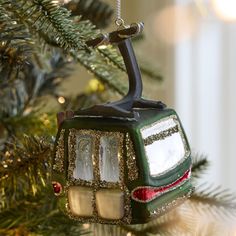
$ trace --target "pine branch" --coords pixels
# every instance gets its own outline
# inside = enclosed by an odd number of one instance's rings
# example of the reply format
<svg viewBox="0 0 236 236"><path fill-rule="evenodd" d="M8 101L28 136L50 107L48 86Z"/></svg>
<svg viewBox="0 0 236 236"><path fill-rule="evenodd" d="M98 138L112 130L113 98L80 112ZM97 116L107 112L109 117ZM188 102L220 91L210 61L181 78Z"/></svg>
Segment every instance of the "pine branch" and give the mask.
<svg viewBox="0 0 236 236"><path fill-rule="evenodd" d="M79 54L76 49L72 50L71 51L72 56L77 58L79 62L99 79L110 87L116 91L121 94L125 94L125 91L127 91L127 87L123 85L123 83L119 81L119 76L120 70L114 68L114 66L107 64L107 59L101 56L96 50L90 49L89 50L84 46L82 50L80 47ZM75 28L77 33L80 37L81 45L86 40L97 34L98 32L90 22L86 21L80 21ZM113 58L108 60L110 61L120 57L117 53L115 58L114 50L110 49L111 52L113 52ZM26 12L35 10L32 7L28 10L25 9L24 5L23 8ZM21 17L26 17L23 13ZM28 24L32 24L31 20ZM44 27L47 25L45 22ZM54 35L58 35L55 32ZM42 21L44 18L42 16ZM58 43L56 40L56 44ZM112 63L115 64L116 62ZM29 17L29 15L26 16Z"/></svg>
<svg viewBox="0 0 236 236"><path fill-rule="evenodd" d="M0 84L0 95L2 98L0 101L0 120L11 117L19 117L20 115L24 115L25 111L35 111L35 107L37 107L39 99L43 96L48 95L56 97L60 95L58 91L58 87L62 81L66 78L72 73L71 64L72 63L68 62L69 58L63 57L61 52L56 52L52 54L53 56L51 60L45 60L44 64L43 69L39 68L36 63L32 61L30 65L26 65L21 69L20 74L20 78L16 79L11 83ZM45 64L49 65L48 71L46 71ZM22 117L23 119L26 117Z"/></svg>
<svg viewBox="0 0 236 236"><path fill-rule="evenodd" d="M120 69L115 69L113 65L114 65L121 61L120 56L114 53L114 49L111 48L106 50L106 58L98 54L103 54L92 49L88 49L84 46L84 42L99 33L89 21L79 21L76 26L70 22L72 20L67 19L68 15L66 14L61 14L58 6L51 5L52 3L49 4L48 0L38 0L34 2L20 0L22 1L14 1L13 4L6 4L8 10L13 12L19 19L27 25L30 30L32 27L38 31L43 38L45 34L50 41L55 41L55 45L63 46L65 48L71 48L71 53L73 57L77 57L79 62L99 79L114 90L123 95L127 90L127 86L124 86L124 83L119 81ZM76 38L81 47L73 47L65 40L70 36L74 39L71 35L72 28L74 30L73 34ZM64 31L57 32L57 27L62 28ZM65 32L67 32L67 37L63 38ZM107 64L107 60L114 64ZM57 16L60 12L60 20ZM67 25L71 25L70 29L68 29ZM108 57L110 52L112 56ZM62 32L62 36L58 33ZM54 11L58 13L54 14ZM80 49L78 53L77 49Z"/></svg>
<svg viewBox="0 0 236 236"><path fill-rule="evenodd" d="M102 46L98 47L98 51L107 59L107 62L112 64L121 70L125 72L126 72L126 68L125 67L124 62L121 56L120 56L115 48L109 45L107 46Z"/></svg>
<svg viewBox="0 0 236 236"><path fill-rule="evenodd" d="M111 21L111 17L113 13L113 9L106 3L102 1L98 0L73 0L63 6L65 7L71 11L72 15L72 16L76 16L81 15L81 20L89 20L95 25L99 28L103 28L107 26Z"/></svg>
<svg viewBox="0 0 236 236"><path fill-rule="evenodd" d="M2 5L10 12L11 12L26 25L27 25L29 29L33 29L40 33L48 35L48 34L53 35L56 40L57 44L66 49L70 48L79 49L84 47L83 42L80 37L76 30L76 26L70 18L69 20L70 12L64 8L61 7L54 2L49 0L36 0L32 1L20 0L9 1L5 0L1 0Z"/></svg>
<svg viewBox="0 0 236 236"><path fill-rule="evenodd" d="M52 147L49 141L43 138L33 137L24 136L22 141L15 140L7 145L4 151L1 153L0 158L1 162L0 167L0 180L1 199L0 203L3 208L11 206L13 204L22 197L30 194L34 195L44 186L49 176L50 160L52 152Z"/></svg>
<svg viewBox="0 0 236 236"><path fill-rule="evenodd" d="M121 70L125 72L126 72L126 70L122 57L118 54L116 49L114 47L110 46L100 46L102 47L98 47L98 50L107 60L109 62ZM159 71L155 71L157 70L154 66L147 62L142 59L138 58L140 69L142 75L152 79L160 82L163 81L163 78Z"/></svg>
<svg viewBox="0 0 236 236"><path fill-rule="evenodd" d="M79 223L71 220L62 212L58 210L57 201L56 197L54 197L51 188L44 188L38 193L34 196L29 195L17 202L12 207L7 209L0 212L0 235L4 235L9 236L10 233L20 232L24 231L26 235L32 235L32 234L48 236L54 236L58 235L63 236L68 236L66 235L75 236L84 235L86 232Z"/></svg>
<svg viewBox="0 0 236 236"><path fill-rule="evenodd" d="M195 179L199 178L201 175L202 174L209 168L209 162L205 156L202 155L198 156L200 155L195 155L194 157L193 155L192 168L192 177Z"/></svg>
<svg viewBox="0 0 236 236"><path fill-rule="evenodd" d="M18 138L22 137L22 134L32 134L35 136L41 136L45 135L45 130L47 130L47 136L52 136L56 134L57 128L55 116L55 113L41 113L32 110L26 115L20 115L9 117L3 118L0 122L4 125L5 129L9 131L9 136ZM42 105L41 108L43 107Z"/></svg>
<svg viewBox="0 0 236 236"><path fill-rule="evenodd" d="M219 187L214 188L211 186L206 187L206 185L203 186L196 189L198 190L194 193L190 199L190 202L193 203L192 205L196 211L197 212L201 214L208 214L214 217L225 216L236 216L236 200L234 195L228 190L223 190Z"/></svg>
<svg viewBox="0 0 236 236"><path fill-rule="evenodd" d="M0 64L0 75L1 79L0 82L1 86L4 82L10 83L8 82L18 75L19 71L29 60L30 54L33 50L32 46L33 42L31 39L30 35L22 24L16 24L17 22L15 18L13 18L0 4Z"/></svg>
<svg viewBox="0 0 236 236"><path fill-rule="evenodd" d="M147 76L147 77L157 81L161 82L163 81L163 77L160 73L160 72L155 70L157 69L155 68L151 65L149 64L148 66L146 63L142 63L141 61L140 66L140 70L142 74Z"/></svg>
<svg viewBox="0 0 236 236"><path fill-rule="evenodd" d="M122 77L127 76L124 72L124 66L122 66L122 59L120 55L114 47L110 46L109 47L97 49L88 48L82 49L78 51L71 51L72 57L77 59L78 62L97 78L103 83L113 90L117 92L122 95L125 95L128 89L127 85L129 80L122 81ZM94 29L94 25L87 21L82 21L78 23L78 31L82 38L87 40L92 38L99 34L98 30Z"/></svg>
<svg viewBox="0 0 236 236"><path fill-rule="evenodd" d="M122 95L125 95L128 89L127 86L127 79L125 83L121 78L122 76L121 71L115 67L113 66L108 65L106 59L100 55L94 50L92 50L89 54L85 51L79 51L81 52L77 55L77 59L81 65L82 65L98 78L99 80L113 90L117 92Z"/></svg>

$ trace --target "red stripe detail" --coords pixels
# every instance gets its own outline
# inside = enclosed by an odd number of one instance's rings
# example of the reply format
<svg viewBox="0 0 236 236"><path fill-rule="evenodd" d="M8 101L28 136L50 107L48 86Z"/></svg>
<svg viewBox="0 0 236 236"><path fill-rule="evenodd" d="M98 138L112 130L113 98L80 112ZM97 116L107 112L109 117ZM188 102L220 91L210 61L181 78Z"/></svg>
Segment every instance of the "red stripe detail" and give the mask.
<svg viewBox="0 0 236 236"><path fill-rule="evenodd" d="M153 187L149 186L139 187L132 192L132 197L135 201L136 200L143 202L148 202L152 200L158 196L162 194L168 190L175 187L179 185L184 181L190 177L191 172L189 169L183 176L174 182L166 186L160 187Z"/></svg>

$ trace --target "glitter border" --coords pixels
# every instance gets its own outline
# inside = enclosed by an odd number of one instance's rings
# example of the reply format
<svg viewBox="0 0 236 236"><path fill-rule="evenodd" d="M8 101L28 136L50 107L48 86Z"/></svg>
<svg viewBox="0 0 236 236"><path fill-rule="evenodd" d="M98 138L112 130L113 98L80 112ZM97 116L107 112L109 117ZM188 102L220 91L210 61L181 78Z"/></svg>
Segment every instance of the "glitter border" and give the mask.
<svg viewBox="0 0 236 236"><path fill-rule="evenodd" d="M138 179L139 175L139 174L136 161L136 157L134 149L134 147L133 143L129 134L127 133L125 138L126 152L127 156L126 163L128 170L128 178L130 181L134 181L134 180Z"/></svg>
<svg viewBox="0 0 236 236"><path fill-rule="evenodd" d="M190 198L193 192L194 192L194 188L192 188L187 192L188 193L182 196L177 198L171 202L167 203L161 207L151 211L150 212L149 218L155 218L165 213L169 210L172 209L177 206L184 202L189 198Z"/></svg>
<svg viewBox="0 0 236 236"><path fill-rule="evenodd" d="M61 173L64 171L64 153L65 155L64 150L64 137L65 131L63 128L60 133L59 139L58 139L56 147L55 157L53 166L53 170L54 170Z"/></svg>

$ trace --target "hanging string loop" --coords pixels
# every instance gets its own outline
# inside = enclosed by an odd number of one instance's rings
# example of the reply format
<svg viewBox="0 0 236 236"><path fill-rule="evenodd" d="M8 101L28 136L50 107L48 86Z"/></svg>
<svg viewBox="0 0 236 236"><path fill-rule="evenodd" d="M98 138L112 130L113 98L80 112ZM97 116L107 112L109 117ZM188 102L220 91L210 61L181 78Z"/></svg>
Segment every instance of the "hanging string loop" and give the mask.
<svg viewBox="0 0 236 236"><path fill-rule="evenodd" d="M124 27L125 29L125 24L123 19L121 17L121 0L116 0L116 17L115 24L119 27Z"/></svg>

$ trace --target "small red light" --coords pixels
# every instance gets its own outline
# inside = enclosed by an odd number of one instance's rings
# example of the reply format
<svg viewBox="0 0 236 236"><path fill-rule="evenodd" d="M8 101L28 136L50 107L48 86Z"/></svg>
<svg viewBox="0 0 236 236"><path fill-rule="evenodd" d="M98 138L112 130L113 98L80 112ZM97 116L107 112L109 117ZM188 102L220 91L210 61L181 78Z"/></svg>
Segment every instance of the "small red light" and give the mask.
<svg viewBox="0 0 236 236"><path fill-rule="evenodd" d="M57 196L61 194L62 192L62 185L60 183L56 182L52 182L53 190L54 190L54 194Z"/></svg>

